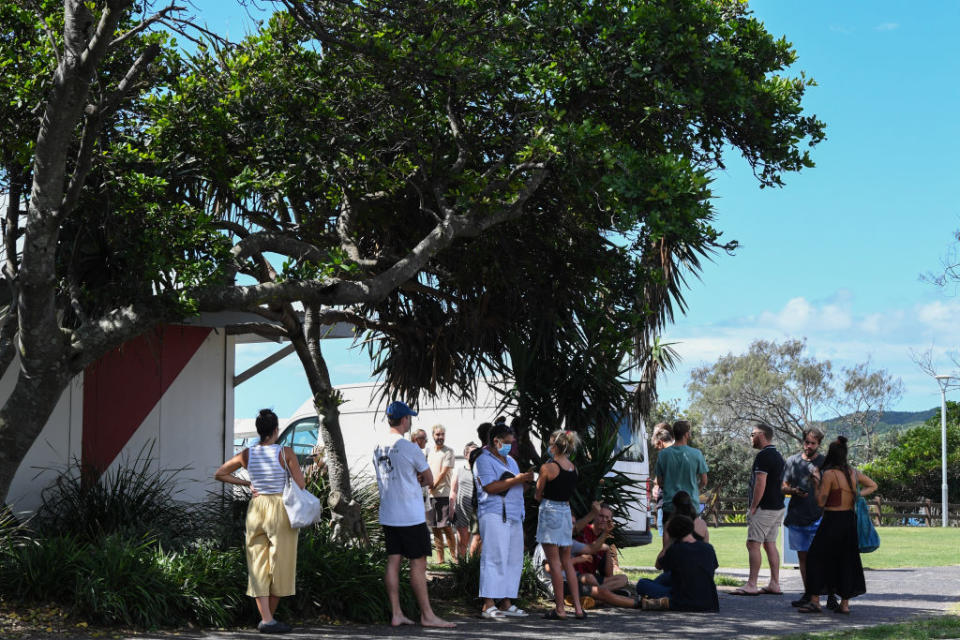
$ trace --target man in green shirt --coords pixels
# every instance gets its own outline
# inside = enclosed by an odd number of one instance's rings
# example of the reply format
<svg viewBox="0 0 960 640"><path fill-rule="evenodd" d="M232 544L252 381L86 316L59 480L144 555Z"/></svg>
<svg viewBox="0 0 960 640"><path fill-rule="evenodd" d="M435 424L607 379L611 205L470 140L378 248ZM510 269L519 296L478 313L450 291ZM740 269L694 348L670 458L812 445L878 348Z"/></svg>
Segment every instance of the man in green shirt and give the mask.
<svg viewBox="0 0 960 640"><path fill-rule="evenodd" d="M674 423L673 430L675 441L673 445L660 451L657 457L655 469L658 484L662 489L663 499L664 523L668 520L674 509L672 501L675 494L680 491L686 491L697 503L701 488L706 487L708 467L701 451L688 445L690 430L690 423L682 420Z"/></svg>

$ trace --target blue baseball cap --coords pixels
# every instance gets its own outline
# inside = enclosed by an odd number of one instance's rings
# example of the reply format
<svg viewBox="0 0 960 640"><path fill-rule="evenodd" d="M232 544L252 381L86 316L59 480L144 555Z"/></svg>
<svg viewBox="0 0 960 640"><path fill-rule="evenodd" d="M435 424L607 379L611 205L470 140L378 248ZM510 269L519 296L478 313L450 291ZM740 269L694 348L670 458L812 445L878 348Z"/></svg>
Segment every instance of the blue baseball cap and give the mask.
<svg viewBox="0 0 960 640"><path fill-rule="evenodd" d="M418 412L414 411L405 403L401 401L394 401L387 407L386 412L387 417L393 419L398 419L407 416L417 416Z"/></svg>

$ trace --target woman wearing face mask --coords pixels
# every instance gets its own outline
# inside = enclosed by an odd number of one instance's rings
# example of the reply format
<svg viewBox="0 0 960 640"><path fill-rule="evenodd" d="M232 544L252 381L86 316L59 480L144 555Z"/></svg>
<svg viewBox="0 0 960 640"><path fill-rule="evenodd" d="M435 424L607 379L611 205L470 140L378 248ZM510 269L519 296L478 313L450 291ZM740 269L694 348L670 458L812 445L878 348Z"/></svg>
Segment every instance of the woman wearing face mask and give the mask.
<svg viewBox="0 0 960 640"><path fill-rule="evenodd" d="M482 541L479 596L483 599L482 618L521 617L526 615L511 602L517 596L523 564L523 521L524 515L523 492L524 484L533 481L533 472L520 473L516 462L509 454L515 440L511 428L502 422L491 427L488 437L488 444L474 463L480 534Z"/></svg>

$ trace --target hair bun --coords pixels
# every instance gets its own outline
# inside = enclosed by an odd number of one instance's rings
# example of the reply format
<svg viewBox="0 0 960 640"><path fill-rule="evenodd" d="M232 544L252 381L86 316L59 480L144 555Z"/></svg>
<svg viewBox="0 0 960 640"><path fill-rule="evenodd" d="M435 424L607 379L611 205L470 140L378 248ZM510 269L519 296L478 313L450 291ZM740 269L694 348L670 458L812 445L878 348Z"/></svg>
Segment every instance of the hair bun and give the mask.
<svg viewBox="0 0 960 640"><path fill-rule="evenodd" d="M848 440L845 436L841 435L837 437L837 441L845 445L847 444Z"/></svg>

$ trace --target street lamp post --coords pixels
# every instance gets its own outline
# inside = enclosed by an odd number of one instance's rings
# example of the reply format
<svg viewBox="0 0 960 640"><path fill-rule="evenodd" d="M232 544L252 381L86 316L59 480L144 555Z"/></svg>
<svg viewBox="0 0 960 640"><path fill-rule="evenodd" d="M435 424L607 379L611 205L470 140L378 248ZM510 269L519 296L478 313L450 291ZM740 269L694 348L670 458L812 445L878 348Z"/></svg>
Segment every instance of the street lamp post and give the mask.
<svg viewBox="0 0 960 640"><path fill-rule="evenodd" d="M942 456L942 480L941 491L942 513L942 527L948 527L948 494L947 471L947 441L946 418L946 404L945 395L947 387L953 376L945 375L937 375L935 376L941 391L941 434Z"/></svg>

